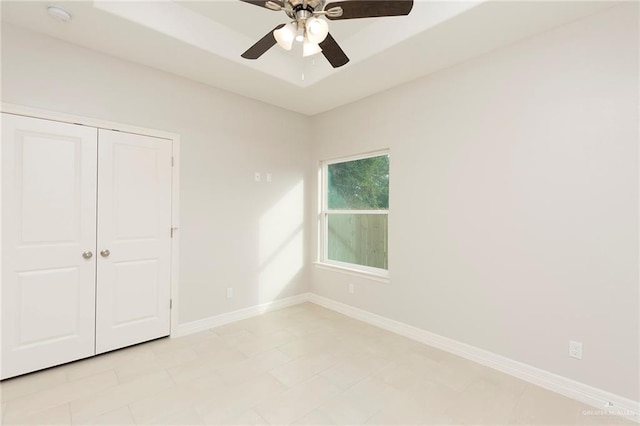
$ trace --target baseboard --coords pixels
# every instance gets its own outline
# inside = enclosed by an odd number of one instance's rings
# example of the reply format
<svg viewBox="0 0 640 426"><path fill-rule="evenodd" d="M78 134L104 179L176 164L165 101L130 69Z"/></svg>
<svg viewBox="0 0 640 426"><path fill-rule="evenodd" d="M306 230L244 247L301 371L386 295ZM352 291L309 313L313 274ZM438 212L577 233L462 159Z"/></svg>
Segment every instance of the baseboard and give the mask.
<svg viewBox="0 0 640 426"><path fill-rule="evenodd" d="M602 411L616 414L640 423L640 403L582 383L555 374L452 339L378 315L309 292L308 301L381 328L420 342L454 354L510 375L573 399L582 402Z"/></svg>
<svg viewBox="0 0 640 426"><path fill-rule="evenodd" d="M281 309L287 307L306 302L309 300L309 292L257 305L226 313L178 325L176 332L172 333L171 337L180 337L206 330L226 324L256 316L268 312Z"/></svg>
<svg viewBox="0 0 640 426"><path fill-rule="evenodd" d="M465 358L589 405L600 411L614 413L636 422L640 423L640 403L544 370L425 330L311 293L304 293L298 295L179 325L171 337L180 337L262 314L308 301L378 327Z"/></svg>

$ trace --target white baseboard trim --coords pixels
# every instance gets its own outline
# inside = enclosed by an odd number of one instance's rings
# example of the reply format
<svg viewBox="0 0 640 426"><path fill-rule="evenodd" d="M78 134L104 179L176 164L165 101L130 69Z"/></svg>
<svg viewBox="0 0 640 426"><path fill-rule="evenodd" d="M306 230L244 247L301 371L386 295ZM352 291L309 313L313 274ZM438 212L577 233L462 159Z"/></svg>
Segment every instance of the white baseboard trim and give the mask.
<svg viewBox="0 0 640 426"><path fill-rule="evenodd" d="M306 302L309 300L309 293L303 293L301 294L273 301L210 317L178 325L176 332L172 333L171 338L180 337L206 330L226 324L256 316L268 312L281 309L287 307Z"/></svg>
<svg viewBox="0 0 640 426"><path fill-rule="evenodd" d="M600 411L615 413L640 424L640 403L544 370L425 330L311 293L304 293L298 295L183 324L179 324L176 331L170 337L180 337L280 309L308 301L378 327L465 358L589 405Z"/></svg>
<svg viewBox="0 0 640 426"><path fill-rule="evenodd" d="M370 324L420 342L457 355L565 396L584 403L604 412L610 412L640 423L640 403L608 392L505 357L446 337L344 304L309 292L308 301Z"/></svg>

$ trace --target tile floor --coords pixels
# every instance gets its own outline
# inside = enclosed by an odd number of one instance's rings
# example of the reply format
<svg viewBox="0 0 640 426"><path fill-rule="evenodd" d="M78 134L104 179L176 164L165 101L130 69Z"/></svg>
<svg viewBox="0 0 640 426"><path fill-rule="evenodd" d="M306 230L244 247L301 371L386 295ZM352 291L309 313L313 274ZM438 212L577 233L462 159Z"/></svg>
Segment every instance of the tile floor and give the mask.
<svg viewBox="0 0 640 426"><path fill-rule="evenodd" d="M632 424L619 417L593 415L593 408L498 372L312 304L306 303L178 339L163 339L1 382L2 424L31 424L116 425L139 424L198 425L252 425L269 424L321 425L516 424Z"/></svg>

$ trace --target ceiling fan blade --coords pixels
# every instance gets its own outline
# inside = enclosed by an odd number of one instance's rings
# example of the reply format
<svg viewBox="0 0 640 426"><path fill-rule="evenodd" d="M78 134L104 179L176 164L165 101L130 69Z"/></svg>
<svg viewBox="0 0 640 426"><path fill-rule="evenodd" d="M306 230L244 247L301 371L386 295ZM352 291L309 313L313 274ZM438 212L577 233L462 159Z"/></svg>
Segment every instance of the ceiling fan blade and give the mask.
<svg viewBox="0 0 640 426"><path fill-rule="evenodd" d="M267 0L240 0L240 1L258 6L273 10L266 6ZM273 2L278 4L282 7L284 7L283 1L275 0Z"/></svg>
<svg viewBox="0 0 640 426"><path fill-rule="evenodd" d="M413 0L344 0L326 4L324 10L329 10L335 7L341 7L343 11L342 16L335 16L327 15L327 19L334 20L380 17L408 15L412 9L413 5Z"/></svg>
<svg viewBox="0 0 640 426"><path fill-rule="evenodd" d="M272 31L282 28L285 24L280 24L262 38L242 54L241 56L246 59L257 59L277 43Z"/></svg>
<svg viewBox="0 0 640 426"><path fill-rule="evenodd" d="M349 59L331 35L332 34L328 34L324 41L319 44L323 54L330 63L334 69L342 66L349 62Z"/></svg>

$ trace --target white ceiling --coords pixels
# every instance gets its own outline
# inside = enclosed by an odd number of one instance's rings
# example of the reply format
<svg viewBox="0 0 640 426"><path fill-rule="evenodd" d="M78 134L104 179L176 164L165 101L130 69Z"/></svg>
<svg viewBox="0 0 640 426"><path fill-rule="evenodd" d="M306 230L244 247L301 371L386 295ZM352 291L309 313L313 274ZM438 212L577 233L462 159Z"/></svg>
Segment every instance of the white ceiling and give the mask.
<svg viewBox="0 0 640 426"><path fill-rule="evenodd" d="M330 21L330 31L351 60L347 65L334 70L321 54L302 59L300 48L287 52L275 46L256 61L242 59L239 55L275 26L288 20L284 12L276 12L236 0L188 1L111 1L103 0L54 2L74 14L71 23L60 23L47 15L45 7L53 2L2 0L2 21L131 61L149 66L291 110L311 115L325 111L447 67L462 61L615 5L614 1L436 1L416 0L410 16L400 17Z"/></svg>

